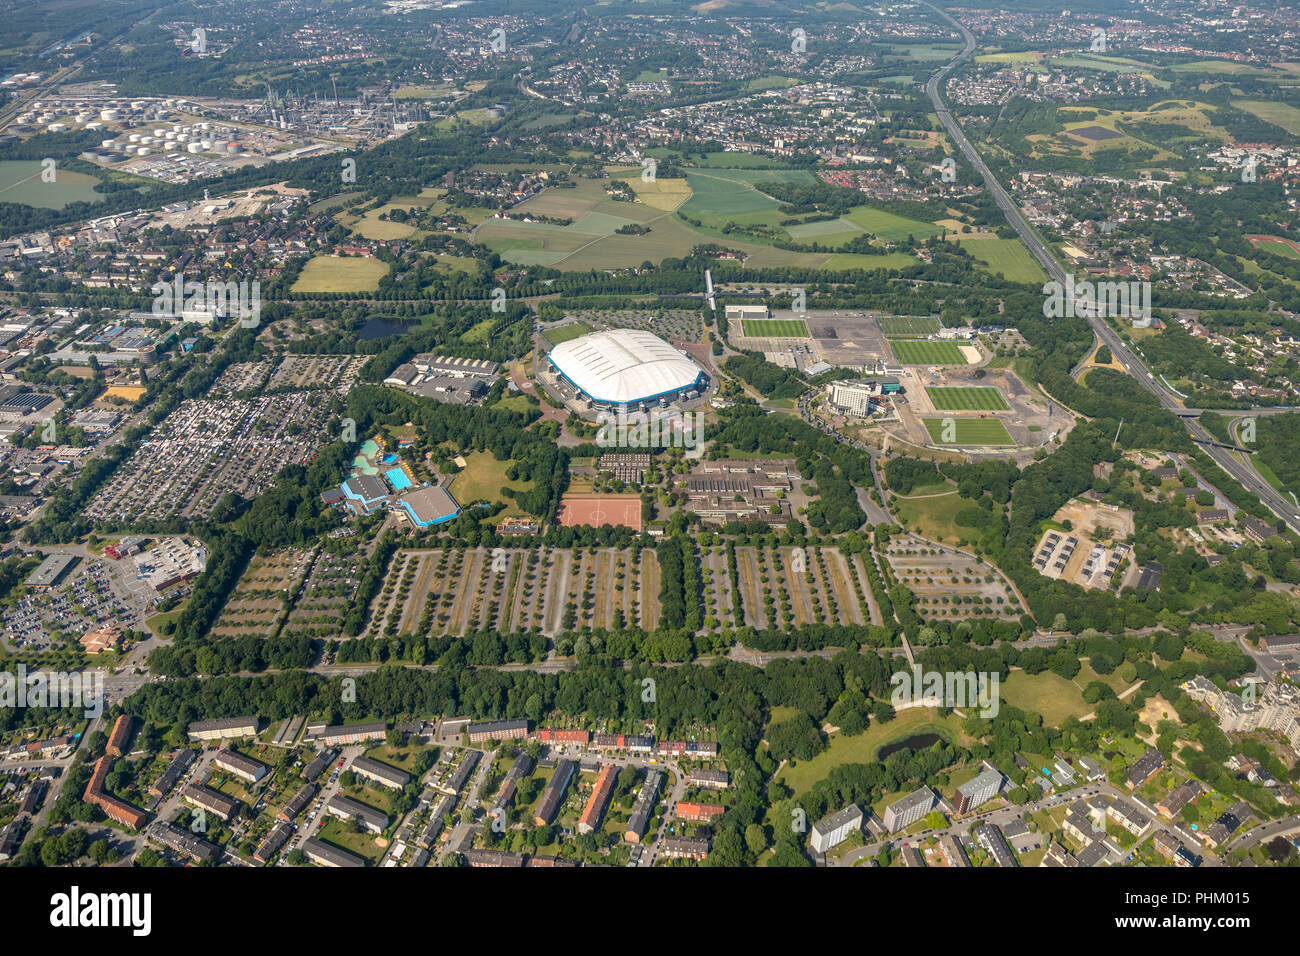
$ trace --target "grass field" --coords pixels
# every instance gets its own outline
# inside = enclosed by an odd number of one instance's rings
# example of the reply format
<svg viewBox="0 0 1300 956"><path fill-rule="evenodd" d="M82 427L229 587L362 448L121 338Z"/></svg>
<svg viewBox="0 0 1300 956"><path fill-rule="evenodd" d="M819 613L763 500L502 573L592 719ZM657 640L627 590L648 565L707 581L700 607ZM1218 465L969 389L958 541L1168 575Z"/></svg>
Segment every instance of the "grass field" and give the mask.
<svg viewBox="0 0 1300 956"><path fill-rule="evenodd" d="M1294 241L1280 237L1248 236L1248 241L1256 248L1289 259L1300 259L1300 249Z"/></svg>
<svg viewBox="0 0 1300 956"><path fill-rule="evenodd" d="M976 533L972 529L959 526L956 521L956 514L968 505L967 501L959 496L955 486L945 482L913 489L913 494L907 497L895 495L891 498L891 509L905 527L912 529L929 539L944 542L956 542Z"/></svg>
<svg viewBox="0 0 1300 956"><path fill-rule="evenodd" d="M100 181L94 176L70 171L54 166L54 182L48 182L43 178L46 168L39 160L13 160L0 162L0 203L15 203L39 208L60 209L72 202L94 202L103 198L103 194L95 192L94 188Z"/></svg>
<svg viewBox="0 0 1300 956"><path fill-rule="evenodd" d="M1044 281L1046 277L1041 267L1019 239L1003 239L995 237L960 238L957 243L995 274L1001 273L1008 281L1037 283Z"/></svg>
<svg viewBox="0 0 1300 956"><path fill-rule="evenodd" d="M553 346L590 333L594 330L584 322L575 322L546 330L543 334L544 338Z"/></svg>
<svg viewBox="0 0 1300 956"><path fill-rule="evenodd" d="M932 441L936 444L952 444L966 446L996 446L1013 445L1014 443L1004 424L998 419L979 419L961 418L951 419L955 427L955 439L951 442L943 442L942 438L945 428L945 419L927 418L924 423Z"/></svg>
<svg viewBox="0 0 1300 956"><path fill-rule="evenodd" d="M884 316L877 319L878 324L886 337L922 336L936 333L943 328L941 320L936 317L904 316Z"/></svg>
<svg viewBox="0 0 1300 956"><path fill-rule="evenodd" d="M809 333L804 321L795 319L768 319L764 320L743 320L744 335L748 337L763 338L807 338Z"/></svg>
<svg viewBox="0 0 1300 956"><path fill-rule="evenodd" d="M1278 126L1293 135L1300 135L1300 109L1286 103L1265 101L1235 100L1231 103L1235 107L1249 112L1268 123Z"/></svg>
<svg viewBox="0 0 1300 956"><path fill-rule="evenodd" d="M962 352L956 343L948 341L939 341L896 339L890 339L889 343L900 363L906 365L956 365L960 366L968 364Z"/></svg>
<svg viewBox="0 0 1300 956"><path fill-rule="evenodd" d="M862 205L851 210L843 217L864 230L886 241L902 241L907 239L909 235L918 240L938 235L944 230L934 223L911 219Z"/></svg>
<svg viewBox="0 0 1300 956"><path fill-rule="evenodd" d="M490 452L476 452L466 456L467 467L454 476L450 489L452 495L463 508L478 500L485 500L491 503L502 502L507 506L497 518L524 515L523 511L516 505L514 499L501 495L501 488L506 487L516 491L532 490L533 481L511 481L505 475L512 462L495 460Z"/></svg>
<svg viewBox="0 0 1300 956"><path fill-rule="evenodd" d="M1013 707L1043 715L1045 724L1057 727L1069 717L1081 717L1093 708L1083 699L1080 687L1049 670L1031 676L1020 670L1013 670L999 688L1000 697Z"/></svg>
<svg viewBox="0 0 1300 956"><path fill-rule="evenodd" d="M926 386L926 391L936 409L943 411L974 411L1007 410L1009 406L999 391L993 387L934 387Z"/></svg>
<svg viewBox="0 0 1300 956"><path fill-rule="evenodd" d="M376 290L382 277L388 273L390 265L380 260L363 257L316 256L307 262L291 290L298 292L359 292Z"/></svg>
<svg viewBox="0 0 1300 956"><path fill-rule="evenodd" d="M872 721L870 726L864 733L854 736L830 735L827 749L812 759L783 767L777 777L797 794L805 793L816 783L826 777L833 768L844 764L873 762L879 748L914 735L933 733L947 740L956 740L960 735L960 721L957 717L937 718L937 711L931 708L917 707L899 712L895 718L887 722Z"/></svg>

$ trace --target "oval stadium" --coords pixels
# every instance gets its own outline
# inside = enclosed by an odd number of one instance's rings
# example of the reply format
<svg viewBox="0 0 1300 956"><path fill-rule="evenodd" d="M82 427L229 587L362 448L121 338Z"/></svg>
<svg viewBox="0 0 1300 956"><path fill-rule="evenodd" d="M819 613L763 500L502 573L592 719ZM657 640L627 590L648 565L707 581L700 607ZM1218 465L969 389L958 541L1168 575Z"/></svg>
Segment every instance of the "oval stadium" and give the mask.
<svg viewBox="0 0 1300 956"><path fill-rule="evenodd" d="M549 353L548 360L561 382L577 392L590 407L625 412L648 409L653 403L663 406L676 401L693 399L702 394L709 384L708 376L685 354L650 332L639 330L617 329L591 333L559 344Z"/></svg>

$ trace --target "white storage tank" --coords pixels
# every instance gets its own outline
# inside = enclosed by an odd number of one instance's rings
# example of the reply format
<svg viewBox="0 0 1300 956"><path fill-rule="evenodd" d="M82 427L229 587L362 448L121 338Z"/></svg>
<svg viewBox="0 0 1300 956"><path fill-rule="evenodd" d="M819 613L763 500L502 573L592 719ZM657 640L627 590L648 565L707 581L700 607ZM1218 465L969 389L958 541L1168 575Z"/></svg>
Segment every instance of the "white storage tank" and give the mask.
<svg viewBox="0 0 1300 956"><path fill-rule="evenodd" d="M187 151L192 154L197 154L203 151L201 142L190 142L187 146Z"/></svg>
<svg viewBox="0 0 1300 956"><path fill-rule="evenodd" d="M148 147L143 147L143 146L139 148L138 155L142 157L150 155L151 151Z"/></svg>

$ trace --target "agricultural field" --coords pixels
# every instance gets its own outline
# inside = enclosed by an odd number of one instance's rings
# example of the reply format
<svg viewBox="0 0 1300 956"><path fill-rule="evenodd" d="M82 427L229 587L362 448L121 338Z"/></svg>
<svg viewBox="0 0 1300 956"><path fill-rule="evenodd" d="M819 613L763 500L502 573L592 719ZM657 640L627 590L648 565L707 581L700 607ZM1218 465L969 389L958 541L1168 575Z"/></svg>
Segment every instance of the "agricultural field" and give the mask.
<svg viewBox="0 0 1300 956"><path fill-rule="evenodd" d="M1244 110L1267 122L1279 127L1294 135L1300 135L1300 109L1287 103L1267 101L1235 100L1231 103L1236 108Z"/></svg>
<svg viewBox="0 0 1300 956"><path fill-rule="evenodd" d="M389 265L381 260L365 257L316 256L307 262L290 291L307 293L318 292L357 292L374 291L378 289L380 279L389 273Z"/></svg>
<svg viewBox="0 0 1300 956"><path fill-rule="evenodd" d="M1008 404L999 391L995 387L979 386L945 387L927 386L926 391L934 407L941 411L999 411L1008 410Z"/></svg>
<svg viewBox="0 0 1300 956"><path fill-rule="evenodd" d="M762 320L743 320L744 335L748 337L761 338L808 338L808 332L806 324L803 320L793 319L766 319Z"/></svg>
<svg viewBox="0 0 1300 956"><path fill-rule="evenodd" d="M932 335L940 331L943 327L941 320L934 316L879 316L877 321L882 332L889 338Z"/></svg>
<svg viewBox="0 0 1300 956"><path fill-rule="evenodd" d="M61 209L73 202L97 202L103 199L103 194L95 192L94 187L101 181L94 176L56 168L55 182L46 182L41 178L45 168L39 160L12 160L0 162L0 203L15 203L43 209Z"/></svg>
<svg viewBox="0 0 1300 956"><path fill-rule="evenodd" d="M962 366L968 364L963 352L957 343L950 341L940 341L897 339L890 339L889 343L900 363L906 365L953 365Z"/></svg>
<svg viewBox="0 0 1300 956"><path fill-rule="evenodd" d="M990 237L958 238L957 243L994 274L1002 274L1007 280L1015 282L1038 283L1045 281L1046 277L1041 267L1019 239L1005 239Z"/></svg>
<svg viewBox="0 0 1300 956"><path fill-rule="evenodd" d="M1015 444L1002 421L995 418L965 418L945 419L925 418L924 423L932 441L936 444L950 444L962 446L1010 446ZM951 421L955 430L955 438L950 443L942 440L945 429L945 423Z"/></svg>

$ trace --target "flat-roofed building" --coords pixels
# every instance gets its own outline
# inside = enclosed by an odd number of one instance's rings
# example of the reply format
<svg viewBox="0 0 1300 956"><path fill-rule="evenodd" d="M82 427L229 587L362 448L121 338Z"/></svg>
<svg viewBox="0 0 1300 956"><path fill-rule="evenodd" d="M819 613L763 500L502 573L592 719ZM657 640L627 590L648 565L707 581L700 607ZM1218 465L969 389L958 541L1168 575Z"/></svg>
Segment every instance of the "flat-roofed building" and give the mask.
<svg viewBox="0 0 1300 956"><path fill-rule="evenodd" d="M192 722L187 728L187 733L190 740L201 740L205 741L243 738L257 735L258 717L249 716Z"/></svg>
<svg viewBox="0 0 1300 956"><path fill-rule="evenodd" d="M812 828L810 844L815 853L823 854L846 840L855 832L860 832L864 821L864 814L857 804L851 804L817 822Z"/></svg>
<svg viewBox="0 0 1300 956"><path fill-rule="evenodd" d="M28 588L47 590L56 586L68 572L80 560L76 555L64 554L53 554L46 557L38 567L30 574L25 583Z"/></svg>
<svg viewBox="0 0 1300 956"><path fill-rule="evenodd" d="M408 773L384 763L360 755L352 761L350 768L354 773L383 787L399 791L405 788L412 778Z"/></svg>
<svg viewBox="0 0 1300 956"><path fill-rule="evenodd" d="M432 527L452 520L460 514L460 507L446 488L434 485L427 485L408 492L396 499L395 507L410 520L413 525L422 528Z"/></svg>
<svg viewBox="0 0 1300 956"><path fill-rule="evenodd" d="M936 797L931 788L923 787L901 798L886 808L882 822L886 832L892 833L905 828L925 817L935 805Z"/></svg>
<svg viewBox="0 0 1300 956"><path fill-rule="evenodd" d="M957 788L954 809L959 814L970 812L997 796L1005 779L998 769L988 768L971 780Z"/></svg>
<svg viewBox="0 0 1300 956"><path fill-rule="evenodd" d="M380 834L388 828L389 817L379 810L342 795L336 795L325 804L325 812L331 816L345 820L357 819L369 832Z"/></svg>
<svg viewBox="0 0 1300 956"><path fill-rule="evenodd" d="M588 730L568 729L539 728L536 735L539 742L553 744L576 744L585 746L590 742L591 736Z"/></svg>

